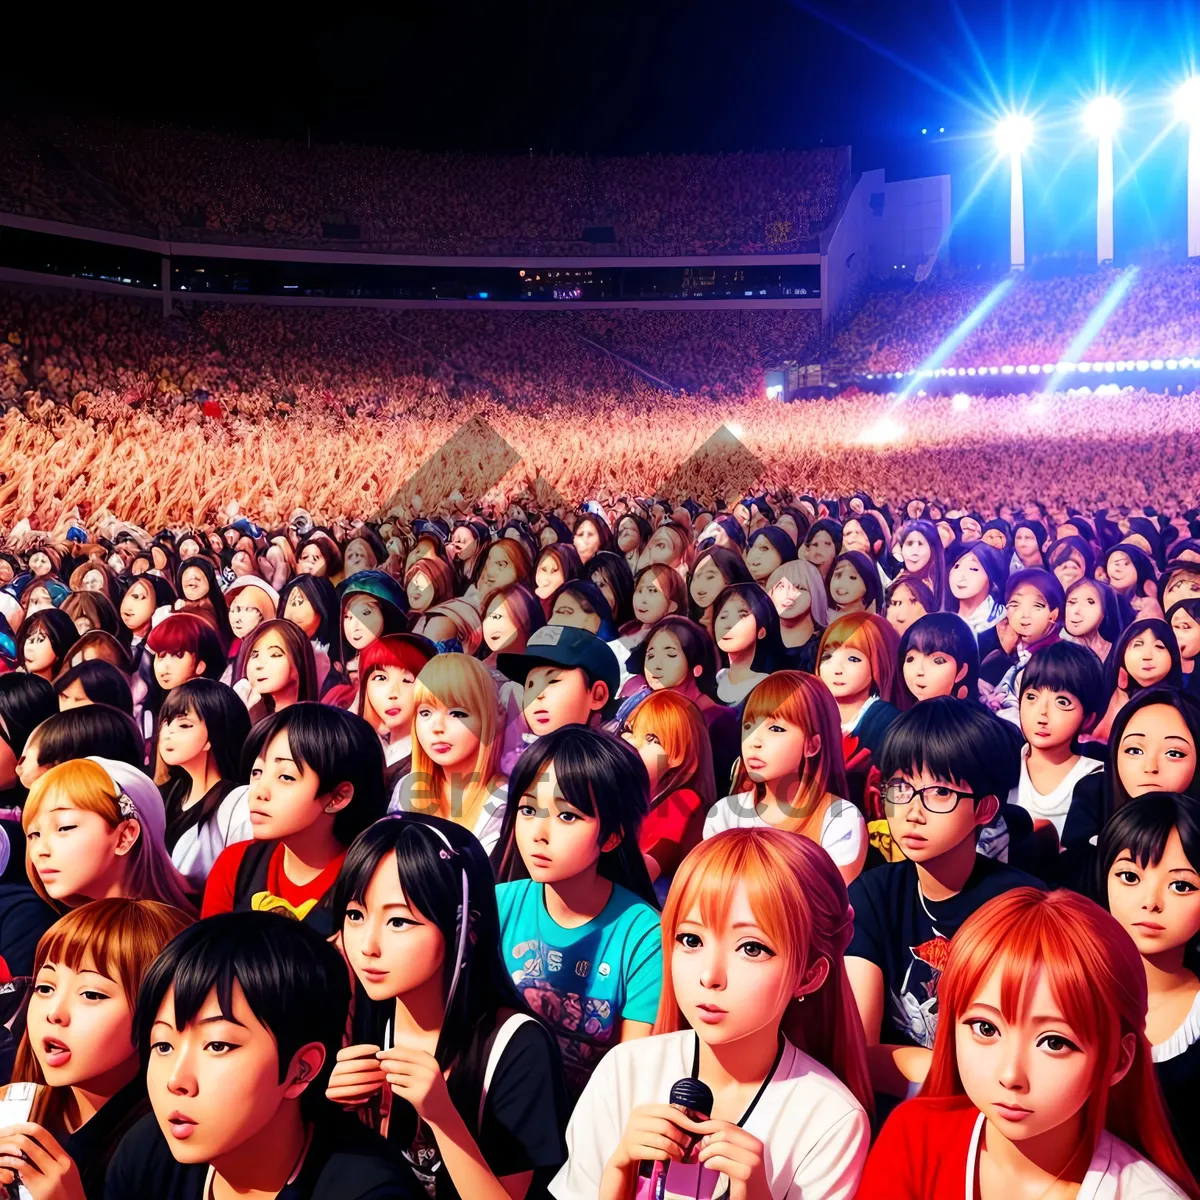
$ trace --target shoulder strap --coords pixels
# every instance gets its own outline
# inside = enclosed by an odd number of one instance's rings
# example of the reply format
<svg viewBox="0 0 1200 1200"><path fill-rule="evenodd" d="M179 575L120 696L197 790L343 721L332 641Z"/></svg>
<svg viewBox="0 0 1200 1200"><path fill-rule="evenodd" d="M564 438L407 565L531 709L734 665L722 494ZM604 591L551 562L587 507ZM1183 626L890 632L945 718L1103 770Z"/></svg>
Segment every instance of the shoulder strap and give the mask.
<svg viewBox="0 0 1200 1200"><path fill-rule="evenodd" d="M234 886L234 911L243 911L249 908L251 899L257 892L265 890L270 861L278 842L273 840L267 841L253 840L247 847L238 866Z"/></svg>
<svg viewBox="0 0 1200 1200"><path fill-rule="evenodd" d="M490 1046L480 1098L477 1123L477 1129L481 1131L486 1100L495 1071L510 1041L519 1028L526 1023L534 1021L533 1017L523 1013L514 1013L494 1034Z"/></svg>

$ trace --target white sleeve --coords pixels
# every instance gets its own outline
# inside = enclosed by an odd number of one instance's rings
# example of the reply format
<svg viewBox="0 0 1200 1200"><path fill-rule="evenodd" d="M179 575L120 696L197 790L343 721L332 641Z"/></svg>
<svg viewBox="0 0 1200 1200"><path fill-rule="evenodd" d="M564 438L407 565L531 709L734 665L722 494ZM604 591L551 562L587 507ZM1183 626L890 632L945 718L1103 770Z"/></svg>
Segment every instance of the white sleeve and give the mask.
<svg viewBox="0 0 1200 1200"><path fill-rule="evenodd" d="M249 789L246 785L230 792L219 806L214 819L221 839L221 850L231 844L243 841L253 840L254 832L250 817L248 797Z"/></svg>
<svg viewBox="0 0 1200 1200"><path fill-rule="evenodd" d="M619 1088L614 1057L611 1053L603 1058L588 1082L573 1111L566 1132L567 1159L549 1186L550 1194L558 1200L594 1200L599 1192L603 1173L624 1132L624 1122L628 1114L622 1115L618 1109L617 1098Z"/></svg>
<svg viewBox="0 0 1200 1200"><path fill-rule="evenodd" d="M797 1168L783 1200L851 1200L857 1191L869 1150L870 1132L868 1117L861 1109L856 1109L837 1121L804 1156Z"/></svg>
<svg viewBox="0 0 1200 1200"><path fill-rule="evenodd" d="M830 815L823 825L819 842L838 866L849 865L857 861L868 836L865 819L857 807L847 801L833 800L830 809Z"/></svg>

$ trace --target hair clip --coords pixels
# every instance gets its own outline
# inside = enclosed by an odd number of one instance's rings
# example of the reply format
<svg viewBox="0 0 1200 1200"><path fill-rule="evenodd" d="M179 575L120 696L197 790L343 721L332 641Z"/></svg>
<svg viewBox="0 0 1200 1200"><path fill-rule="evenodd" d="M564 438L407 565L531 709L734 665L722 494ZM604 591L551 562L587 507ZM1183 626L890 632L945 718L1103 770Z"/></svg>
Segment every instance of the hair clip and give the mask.
<svg viewBox="0 0 1200 1200"><path fill-rule="evenodd" d="M137 819L137 812L132 799L123 791L118 794L117 800L120 817L125 820Z"/></svg>
<svg viewBox="0 0 1200 1200"><path fill-rule="evenodd" d="M444 860L448 861L452 858L451 852L446 849L439 849L439 857Z"/></svg>

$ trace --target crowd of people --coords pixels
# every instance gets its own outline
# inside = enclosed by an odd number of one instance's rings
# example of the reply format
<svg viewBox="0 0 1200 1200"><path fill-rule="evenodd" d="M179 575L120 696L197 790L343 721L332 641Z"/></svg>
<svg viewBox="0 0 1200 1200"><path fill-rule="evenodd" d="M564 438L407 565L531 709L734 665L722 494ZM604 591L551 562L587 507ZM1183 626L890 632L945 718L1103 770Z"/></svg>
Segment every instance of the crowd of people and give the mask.
<svg viewBox="0 0 1200 1200"><path fill-rule="evenodd" d="M1076 358L1091 362L1194 357L1200 350L1200 318L1195 301L1200 292L1200 264L1190 262L1140 267L1106 268L1046 276L1036 269L1016 276L1003 296L940 364L945 366L974 367L1058 364L1112 288L1123 287L1118 303ZM940 279L936 275L927 283L896 286L870 292L854 318L833 340L829 358L843 370L862 372L910 371L919 368L1000 283L950 276Z"/></svg>
<svg viewBox="0 0 1200 1200"><path fill-rule="evenodd" d="M58 529L39 533L28 511L0 543L0 1184L40 1200L267 1196L319 1200L676 1196L832 1200L949 1197L1040 1193L1086 1200L1199 1200L1200 906L1200 506L1027 503L947 506L921 492L891 503L866 491L744 490L725 483L672 495L600 489L579 505L432 503L417 515L325 522L298 506L281 522L258 510L147 527L74 511Z"/></svg>
<svg viewBox="0 0 1200 1200"><path fill-rule="evenodd" d="M301 246L317 245L332 235L378 249L443 254L494 253L587 253L595 247L582 236L588 227L610 229L622 254L794 252L811 249L844 194L851 173L849 148L708 155L653 155L603 158L565 155L487 156L424 153L362 145L310 145L165 126L27 119L7 122L0 133L8 151L0 167L0 205L19 214L154 233L174 239L242 240Z"/></svg>

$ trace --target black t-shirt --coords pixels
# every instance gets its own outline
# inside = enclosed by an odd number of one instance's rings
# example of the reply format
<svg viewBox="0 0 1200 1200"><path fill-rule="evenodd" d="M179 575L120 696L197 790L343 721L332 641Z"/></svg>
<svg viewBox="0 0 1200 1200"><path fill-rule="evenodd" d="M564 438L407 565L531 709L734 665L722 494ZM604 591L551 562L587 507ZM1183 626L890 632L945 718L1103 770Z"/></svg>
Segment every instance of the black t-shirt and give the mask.
<svg viewBox="0 0 1200 1200"><path fill-rule="evenodd" d="M1160 1085L1176 1139L1194 1175L1200 1172L1200 1108L1197 1104L1197 1090L1200 1085L1200 1040L1189 1045L1180 1055L1155 1064L1155 1071Z"/></svg>
<svg viewBox="0 0 1200 1200"><path fill-rule="evenodd" d="M979 855L963 891L943 901L930 901L919 894L916 864L909 861L887 864L862 874L848 889L854 913L854 935L845 956L863 958L876 964L882 970L885 998L880 1037L881 1044L932 1047L937 1022L937 985L949 952L949 940L970 914L989 900L1013 888L1024 886L1045 887L1040 881L1005 864Z"/></svg>
<svg viewBox="0 0 1200 1200"><path fill-rule="evenodd" d="M312 1142L298 1177L278 1193L278 1200L414 1200L422 1194L405 1165L390 1154L383 1142L363 1125L330 1105L324 1108L315 1118ZM182 1164L175 1161L152 1113L144 1118L123 1138L111 1160L106 1179L105 1200L202 1200L209 1167L205 1164Z"/></svg>
<svg viewBox="0 0 1200 1200"><path fill-rule="evenodd" d="M498 1179L532 1170L534 1175L526 1200L547 1196L546 1187L566 1160L564 1133L569 1110L563 1083L562 1064L552 1036L538 1021L527 1021L515 1030L498 1061L487 1094L477 1143L486 1165ZM427 1195L438 1200L459 1200L460 1195L446 1172L433 1137L423 1125L414 1135L414 1122L403 1118L398 1104L393 1110L388 1140L412 1166Z"/></svg>
<svg viewBox="0 0 1200 1200"><path fill-rule="evenodd" d="M0 882L0 954L14 978L32 975L36 947L42 935L58 920L59 914L39 897L29 883Z"/></svg>

